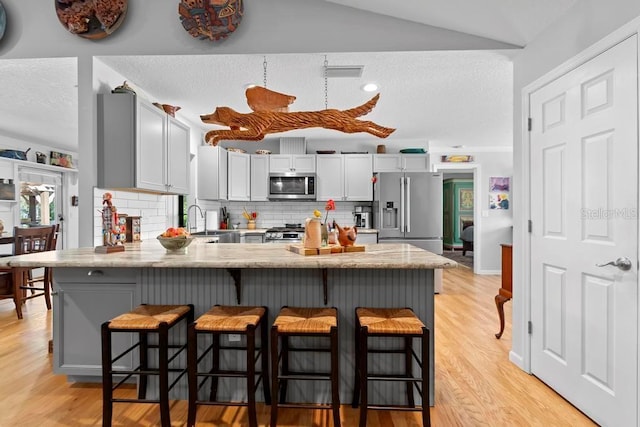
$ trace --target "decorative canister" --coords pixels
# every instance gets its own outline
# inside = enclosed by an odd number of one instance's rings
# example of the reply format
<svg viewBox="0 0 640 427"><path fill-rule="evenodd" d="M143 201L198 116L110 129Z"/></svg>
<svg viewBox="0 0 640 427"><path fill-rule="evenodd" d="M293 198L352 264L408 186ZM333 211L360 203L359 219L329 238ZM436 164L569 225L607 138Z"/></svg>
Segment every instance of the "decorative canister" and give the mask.
<svg viewBox="0 0 640 427"><path fill-rule="evenodd" d="M247 227L247 229L254 230L252 229L256 229L256 224L255 220L248 220Z"/></svg>
<svg viewBox="0 0 640 427"><path fill-rule="evenodd" d="M304 246L305 248L309 248L316 249L321 247L322 243L322 224L320 219L314 218L307 218L305 223Z"/></svg>

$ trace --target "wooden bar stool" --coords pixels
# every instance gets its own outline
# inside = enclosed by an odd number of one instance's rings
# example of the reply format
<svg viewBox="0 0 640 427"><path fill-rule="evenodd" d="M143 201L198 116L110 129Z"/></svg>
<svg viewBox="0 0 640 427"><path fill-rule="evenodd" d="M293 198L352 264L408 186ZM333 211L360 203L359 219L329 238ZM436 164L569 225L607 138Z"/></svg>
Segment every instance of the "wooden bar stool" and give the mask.
<svg viewBox="0 0 640 427"><path fill-rule="evenodd" d="M197 406L202 405L227 406L247 406L249 414L249 426L257 427L257 420L255 392L261 380L263 385L264 400L267 405L271 404L268 356L268 338L267 325L268 311L267 307L253 307L223 306L217 305L189 325L188 340L189 402L188 407L188 426L195 426ZM217 402L218 381L220 377L245 378L247 382L247 402ZM246 371L220 370L220 350L244 350L246 354ZM220 338L221 334L237 334L246 336L246 346L220 346ZM197 337L201 334L213 334L213 342L198 358L197 349ZM197 398L198 390L203 386L207 379L211 379L211 384L209 401L202 401ZM211 351L213 358L213 365L211 369L204 371L198 371L198 363ZM255 332L259 325L261 330L260 347L256 347ZM255 365L258 358L261 358L261 370L256 372ZM198 377L206 377L199 385Z"/></svg>
<svg viewBox="0 0 640 427"><path fill-rule="evenodd" d="M356 363L353 400L352 405L355 409L360 404L360 427L366 427L368 409L413 411L421 411L424 427L430 426L429 388L429 347L430 331L410 308L395 309L375 308L356 308L356 328L355 332L356 346ZM382 406L369 404L367 387L368 381L397 381L406 382L408 406ZM405 371L404 375L382 374L369 374L368 369L368 353L395 353L404 355ZM368 349L368 337L397 337L404 338L404 347L400 349ZM420 359L413 349L411 341L415 338L421 339L422 349ZM415 386L422 398L422 407L417 409L414 402L413 387ZM412 357L416 360L422 371L421 377L414 377L412 370Z"/></svg>
<svg viewBox="0 0 640 427"><path fill-rule="evenodd" d="M102 324L101 330L102 342L103 417L103 426L111 426L113 407L113 402L142 403L154 403L160 405L161 423L163 427L170 427L169 392L186 372L186 368L169 368L170 363L187 347L186 343L181 345L169 344L169 330L184 318L186 325L193 322L194 314L193 305L141 305L130 312L120 315L113 319ZM114 332L138 333L139 341L115 357L112 356L112 344L111 339ZM138 399L128 399L114 398L113 393L116 389L132 376L139 377ZM139 347L139 366L132 370L114 369L113 364L124 356ZM147 379L149 375L157 375L159 379L159 386L158 399L146 399ZM154 369L149 367L149 349L158 349L158 368ZM158 337L158 344L148 344L148 337L149 333L156 333ZM173 382L169 385L169 372L180 372ZM125 376L113 387L114 375ZM169 348L177 350L169 357Z"/></svg>
<svg viewBox="0 0 640 427"><path fill-rule="evenodd" d="M338 352L338 335L337 308L295 308L284 306L274 321L271 330L272 393L274 400L271 406L271 427L277 426L278 407L317 409L323 408L332 409L334 426L340 427L340 414ZM287 385L288 380L329 380L331 384L332 403L328 405L296 403L286 403ZM289 369L289 352L329 352L331 356L330 372L295 372ZM289 337L326 337L330 339L330 348L295 348L290 346ZM282 342L282 350L279 354L279 337ZM278 368L282 359L282 370ZM280 391L280 401L276 398Z"/></svg>

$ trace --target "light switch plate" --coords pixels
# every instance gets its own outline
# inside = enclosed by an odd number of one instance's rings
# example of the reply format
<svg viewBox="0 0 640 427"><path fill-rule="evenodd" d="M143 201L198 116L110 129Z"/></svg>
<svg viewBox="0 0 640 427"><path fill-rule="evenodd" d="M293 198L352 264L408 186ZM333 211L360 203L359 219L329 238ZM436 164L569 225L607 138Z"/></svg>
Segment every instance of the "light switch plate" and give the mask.
<svg viewBox="0 0 640 427"><path fill-rule="evenodd" d="M241 335L237 334L229 334L229 342L240 342L241 340Z"/></svg>

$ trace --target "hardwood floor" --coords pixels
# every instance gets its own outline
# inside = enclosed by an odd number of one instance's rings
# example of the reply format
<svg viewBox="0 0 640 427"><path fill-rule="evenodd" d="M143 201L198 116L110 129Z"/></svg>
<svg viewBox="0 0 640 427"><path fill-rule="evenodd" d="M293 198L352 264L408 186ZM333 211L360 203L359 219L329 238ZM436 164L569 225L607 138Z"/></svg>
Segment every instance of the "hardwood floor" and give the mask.
<svg viewBox="0 0 640 427"><path fill-rule="evenodd" d="M431 411L433 426L591 426L596 425L539 380L523 372L507 359L511 346L511 302L505 305L506 328L501 341L494 338L499 326L494 297L499 287L500 276L474 276L468 268L444 271L444 291L436 297L435 351L436 363L436 402ZM37 299L26 302L23 320L17 320L12 300L0 301L0 426L101 426L101 386L96 384L68 384L65 377L52 375L52 356L46 351L51 333L51 313L46 311L43 300ZM159 412L156 405L130 404L116 404L114 408L114 426L151 426L159 424ZM223 408L205 407L198 410L198 426L246 426L248 421L244 408ZM280 409L279 426L332 426L331 411ZM421 426L419 413L370 411L368 425L372 427ZM174 401L171 408L172 426L186 425L187 401ZM343 426L357 426L358 411L344 404L341 409ZM259 425L267 425L269 420L269 406L259 405ZM351 396L340 396L344 403L350 402Z"/></svg>

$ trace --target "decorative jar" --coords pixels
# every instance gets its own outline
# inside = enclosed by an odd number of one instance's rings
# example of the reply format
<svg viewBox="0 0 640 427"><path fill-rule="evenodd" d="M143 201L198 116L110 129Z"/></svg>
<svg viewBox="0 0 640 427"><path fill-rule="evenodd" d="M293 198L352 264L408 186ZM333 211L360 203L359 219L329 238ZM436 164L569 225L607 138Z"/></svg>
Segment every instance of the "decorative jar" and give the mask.
<svg viewBox="0 0 640 427"><path fill-rule="evenodd" d="M304 244L304 248L319 249L322 245L322 224L320 219L314 218L307 218L305 223Z"/></svg>
<svg viewBox="0 0 640 427"><path fill-rule="evenodd" d="M248 220L247 227L247 229L253 230L256 229L256 221L254 220Z"/></svg>

